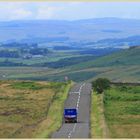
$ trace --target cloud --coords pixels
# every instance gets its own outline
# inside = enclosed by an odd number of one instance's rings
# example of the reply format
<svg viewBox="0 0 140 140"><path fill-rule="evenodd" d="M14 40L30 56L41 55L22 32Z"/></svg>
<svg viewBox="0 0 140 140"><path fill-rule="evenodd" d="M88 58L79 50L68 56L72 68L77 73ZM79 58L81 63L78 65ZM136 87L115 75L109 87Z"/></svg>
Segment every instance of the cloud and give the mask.
<svg viewBox="0 0 140 140"><path fill-rule="evenodd" d="M9 2L5 3L1 3L0 1L0 20L12 20L23 19L30 18L32 15L32 11L31 11L27 9L26 8L25 3L21 2L23 3L7 3Z"/></svg>
<svg viewBox="0 0 140 140"><path fill-rule="evenodd" d="M111 17L128 18L133 18L140 19L140 14L139 16L140 10L140 4L136 2L119 2L104 2L106 3L98 2L0 2L0 21L10 20L14 20L21 19L19 20L36 19L54 19L73 20L79 19L94 18Z"/></svg>
<svg viewBox="0 0 140 140"><path fill-rule="evenodd" d="M13 10L12 13L11 17L8 19L15 20L20 19L29 18L32 14L32 12L24 9L15 9L17 10Z"/></svg>
<svg viewBox="0 0 140 140"><path fill-rule="evenodd" d="M38 10L37 9L36 19L51 19L55 17L58 10L61 10L61 8L54 7L50 6L40 6Z"/></svg>

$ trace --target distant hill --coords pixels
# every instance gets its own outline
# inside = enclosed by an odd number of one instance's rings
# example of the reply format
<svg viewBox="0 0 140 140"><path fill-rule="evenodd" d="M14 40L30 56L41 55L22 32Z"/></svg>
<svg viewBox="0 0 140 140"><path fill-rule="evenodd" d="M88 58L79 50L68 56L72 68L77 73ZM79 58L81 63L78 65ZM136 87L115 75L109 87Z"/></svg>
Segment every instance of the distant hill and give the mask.
<svg viewBox="0 0 140 140"><path fill-rule="evenodd" d="M55 75L49 75L47 78L50 80L59 80L63 78L63 77L67 75L69 78L70 79L77 81L82 81L86 80L91 81L99 77L104 77L108 78L112 81L123 82L121 81L130 82L136 82L140 81L140 47L131 47L128 49L121 50L105 56L99 57L98 57L95 59L87 61L84 61L78 64L76 64L72 66L68 66L66 70L60 73L58 73Z"/></svg>
<svg viewBox="0 0 140 140"><path fill-rule="evenodd" d="M1 73L0 77L4 78L3 77L3 74L5 79L16 79L33 80L37 80L64 81L64 77L67 76L68 78L77 82L90 81L100 77L104 77L110 79L111 81L118 82L140 82L140 51L140 47L131 47L128 49L119 50L116 52L114 52L110 54L106 54L105 56L89 56L91 55L79 56L75 57L74 54L72 57L68 58L62 58L55 61L51 63L47 63L43 61L36 61L39 65L35 64L34 67L12 67L14 68L9 67L1 68ZM34 62L29 61L32 65ZM16 63L10 63L13 65ZM21 75L21 71L22 69L22 73ZM16 62L18 61L13 61Z"/></svg>
<svg viewBox="0 0 140 140"><path fill-rule="evenodd" d="M98 57L97 59L84 62L79 64L75 66L74 65L74 70L76 67L76 69L97 67L101 67L114 66L123 66L136 65L140 65L140 46L135 46L137 47L131 47L128 49L121 50L117 52L115 52L111 54L101 57Z"/></svg>
<svg viewBox="0 0 140 140"><path fill-rule="evenodd" d="M130 19L108 18L94 18L96 19L75 20L76 21L52 20L40 20L22 21L18 21L0 22L0 42L17 42L15 41L22 42L42 43L55 42L74 42L75 46L77 41L78 42L82 43L80 45L84 44L91 42L90 46L92 46L96 47L96 45L101 45L103 48L103 45L107 42L106 46L111 45L110 42L115 42L114 46L115 44L117 47L116 41L119 45L120 40L116 40L117 39L123 39L125 40L121 40L121 44L126 43L126 45L130 45L127 42L129 41L132 36L133 42L134 42L140 38L140 20ZM101 40L103 40L101 42L97 42ZM139 45L138 43L134 45ZM105 39L110 39L108 40Z"/></svg>

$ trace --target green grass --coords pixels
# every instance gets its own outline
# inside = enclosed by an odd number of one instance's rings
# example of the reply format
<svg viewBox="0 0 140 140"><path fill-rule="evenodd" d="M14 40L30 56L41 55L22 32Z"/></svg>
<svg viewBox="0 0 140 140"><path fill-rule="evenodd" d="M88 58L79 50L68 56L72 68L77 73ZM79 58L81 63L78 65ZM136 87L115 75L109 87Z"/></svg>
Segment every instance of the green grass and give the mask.
<svg viewBox="0 0 140 140"><path fill-rule="evenodd" d="M54 52L48 55L50 56L45 56L42 58L43 57L37 58L24 59L22 58L6 58L2 57L0 58L0 62L5 62L5 60L8 60L9 62L18 63L22 63L28 65L33 65L43 63L50 62L54 62L58 61L62 59L75 57L79 57L83 55L76 54L75 55L73 51L67 51L69 52L65 51L52 51Z"/></svg>
<svg viewBox="0 0 140 140"><path fill-rule="evenodd" d="M90 119L91 123L91 131L90 129L91 138L109 138L109 132L108 127L105 120L104 111L103 95L104 94L98 94L94 91L93 90L91 97L91 118L90 116L91 120Z"/></svg>
<svg viewBox="0 0 140 140"><path fill-rule="evenodd" d="M79 82L80 81L91 81L95 79L100 77L104 77L116 82L136 82L140 81L140 72L139 53L140 49L138 48L134 48L132 49L122 50L118 52L92 60L88 61L83 61L81 64L80 61L82 60L78 59L81 57L76 56L78 60L75 65L74 58L75 56L70 52L68 56L66 56L66 52L56 52L48 59L50 60L46 60L47 58L41 59L43 58L34 58L34 60L24 60L27 61L34 61L33 63L55 62L64 61L64 67L62 62L61 64L62 68L57 68L37 67L0 67L0 79L14 79L33 80L60 81L64 81L64 77L67 76L72 80ZM69 60L73 65L71 66L70 67L65 61ZM82 57L80 58L86 58L86 56ZM68 65L66 68L65 65L66 64ZM67 58L68 59L61 59L63 58Z"/></svg>
<svg viewBox="0 0 140 140"><path fill-rule="evenodd" d="M65 87L59 92L58 92L54 98L52 103L49 109L48 115L46 120L44 120L41 124L40 130L36 135L35 137L40 138L49 138L53 132L54 132L60 128L62 123L62 119L63 113L64 103L68 95L68 92L70 88L72 83L70 84L66 87Z"/></svg>
<svg viewBox="0 0 140 140"><path fill-rule="evenodd" d="M36 82L28 81L23 81L21 82L15 82L11 84L11 87L17 89L25 89L38 90L45 88L47 88L47 86L44 86L40 84L34 83Z"/></svg>
<svg viewBox="0 0 140 140"><path fill-rule="evenodd" d="M113 87L105 92L104 100L105 108L105 116L107 123L109 127L110 135L113 138L140 138L140 133L138 133L140 130L140 86L116 86L118 87Z"/></svg>
<svg viewBox="0 0 140 140"><path fill-rule="evenodd" d="M122 50L118 52L113 53L102 57L97 58L97 59L84 62L81 63L77 65L72 67L74 69L78 69L78 68L82 69L86 68L99 67L120 66L138 65L140 65L140 54L139 56L140 52L140 47L137 48Z"/></svg>
<svg viewBox="0 0 140 140"><path fill-rule="evenodd" d="M103 138L104 136L103 130L104 132L102 125L103 127L102 120L103 122L103 118L104 116L103 112L102 108L103 110L102 103L103 105L102 97L101 93L100 95L95 92L92 93L91 104L91 138Z"/></svg>
<svg viewBox="0 0 140 140"><path fill-rule="evenodd" d="M92 81L97 78L102 77L104 77L109 79L112 81L118 81L135 82L140 81L140 74L139 76L140 66L138 65L134 65L136 66L122 66L114 67L116 66L108 67L98 67L82 69L79 68L79 70L69 69L52 69L44 67L1 67L0 70L0 79L4 80L7 79L12 79L31 80L40 80L49 81L47 80L54 81L64 81L64 77L66 76L70 77L68 78L75 81L84 81L89 80L87 81Z"/></svg>
<svg viewBox="0 0 140 140"><path fill-rule="evenodd" d="M64 72L54 75L50 75L46 76L47 81L48 80L55 81L64 81L64 77L66 76L71 80L75 81L76 82L81 82L87 80L91 77L93 77L97 74L94 72L90 71L86 72L88 71L80 71L78 72Z"/></svg>
<svg viewBox="0 0 140 140"><path fill-rule="evenodd" d="M26 91L26 89L31 90L38 90L50 88L56 90L54 91L61 90L58 88L60 88L64 85L66 85L66 83L60 82L61 83L56 82L58 83L54 82L49 82L49 84L45 85L43 85L34 81L20 81L16 82L11 83L11 85L10 86L15 89L20 89L21 90L25 89Z"/></svg>

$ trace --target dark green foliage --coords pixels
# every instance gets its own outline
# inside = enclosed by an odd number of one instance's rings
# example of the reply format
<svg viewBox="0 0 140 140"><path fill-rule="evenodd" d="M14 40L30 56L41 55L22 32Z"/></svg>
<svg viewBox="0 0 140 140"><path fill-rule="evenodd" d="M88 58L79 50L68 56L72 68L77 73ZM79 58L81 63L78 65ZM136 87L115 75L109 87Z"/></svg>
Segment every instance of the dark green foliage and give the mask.
<svg viewBox="0 0 140 140"><path fill-rule="evenodd" d="M121 86L119 87L120 91L127 91L127 87L125 86Z"/></svg>
<svg viewBox="0 0 140 140"><path fill-rule="evenodd" d="M92 86L93 88L98 94L103 93L103 91L109 88L110 88L110 81L108 79L104 78L98 78L98 79L92 82Z"/></svg>
<svg viewBox="0 0 140 140"><path fill-rule="evenodd" d="M0 50L0 57L13 58L18 58L19 56L19 52L16 50L11 50L13 51L6 49L2 49L4 50Z"/></svg>
<svg viewBox="0 0 140 140"><path fill-rule="evenodd" d="M47 48L31 48L29 51L30 54L35 55L47 55L49 52Z"/></svg>
<svg viewBox="0 0 140 140"><path fill-rule="evenodd" d="M22 43L14 42L12 43L5 43L0 45L0 47L7 48L26 48L24 47L28 48L31 47L35 47L39 46L35 43Z"/></svg>
<svg viewBox="0 0 140 140"><path fill-rule="evenodd" d="M10 86L15 89L19 89L23 90L27 89L32 90L38 90L45 89L49 88L52 89L57 92L58 91L62 88L68 84L69 83L61 82L51 82L47 85L42 85L33 81L23 81L19 82L20 81L16 82L13 82Z"/></svg>
<svg viewBox="0 0 140 140"><path fill-rule="evenodd" d="M16 89L28 89L35 90L39 90L43 88L45 88L45 86L43 86L34 82L32 82L28 81L30 82L26 81L27 82L24 81L22 82L15 82L11 84L12 87Z"/></svg>
<svg viewBox="0 0 140 140"><path fill-rule="evenodd" d="M79 56L81 57L77 57L65 58L55 62L50 62L35 64L35 66L40 66L47 67L45 66L52 68L61 68L73 65L79 64L79 63L91 60L93 60L97 57L93 56Z"/></svg>
<svg viewBox="0 0 140 140"><path fill-rule="evenodd" d="M18 66L16 67L21 66L27 66L27 65L22 63L21 61L20 63L9 61L8 59L4 60L6 61L0 62L0 67L4 67L2 66L7 67L11 67Z"/></svg>

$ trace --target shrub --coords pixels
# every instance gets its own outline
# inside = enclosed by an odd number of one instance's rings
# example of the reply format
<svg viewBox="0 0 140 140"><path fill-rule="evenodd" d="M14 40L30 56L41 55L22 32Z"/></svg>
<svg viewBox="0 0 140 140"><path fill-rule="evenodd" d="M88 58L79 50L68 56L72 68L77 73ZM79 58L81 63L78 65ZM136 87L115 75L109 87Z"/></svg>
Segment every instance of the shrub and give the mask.
<svg viewBox="0 0 140 140"><path fill-rule="evenodd" d="M110 88L110 81L108 79L104 78L100 78L96 79L96 80L92 82L92 86L95 91L99 94L103 93L103 91L109 88Z"/></svg>

